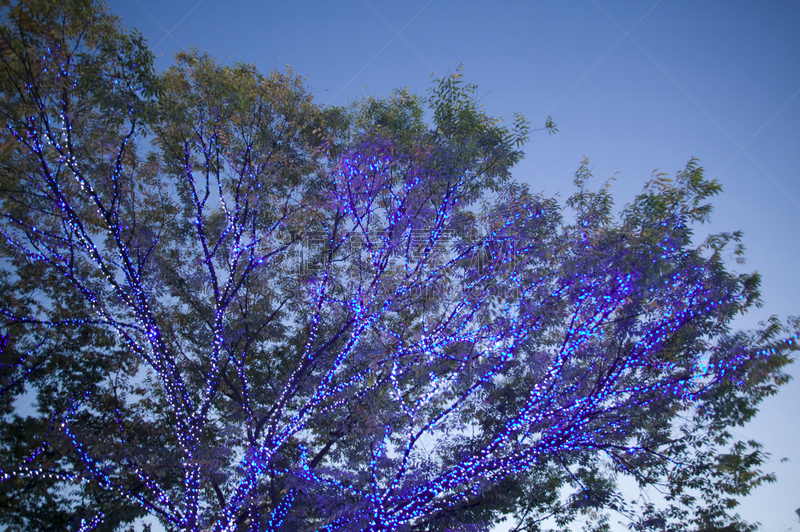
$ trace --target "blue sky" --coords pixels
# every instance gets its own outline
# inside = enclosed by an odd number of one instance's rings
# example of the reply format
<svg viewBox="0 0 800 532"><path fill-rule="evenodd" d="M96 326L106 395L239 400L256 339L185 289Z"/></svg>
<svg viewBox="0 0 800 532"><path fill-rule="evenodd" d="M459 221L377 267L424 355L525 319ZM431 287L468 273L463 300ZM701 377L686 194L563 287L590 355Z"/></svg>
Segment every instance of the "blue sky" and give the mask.
<svg viewBox="0 0 800 532"><path fill-rule="evenodd" d="M140 29L156 53L159 70L171 65L173 52L194 46L227 62L251 62L263 71L289 64L305 78L320 103L344 104L363 93L387 96L397 86L423 94L434 76L448 75L465 62L465 80L479 85L478 94L488 113L509 118L518 110L539 128L551 114L560 131L556 136L536 132L513 175L536 190L565 199L570 195L572 175L582 157L589 157L598 184L616 176L613 189L620 204L631 198L656 168L673 175L693 156L699 158L708 175L722 182L725 192L714 200L713 221L697 233L744 230L749 269L762 273L764 307L739 320L738 327L747 328L772 315L800 315L800 237L800 30L800 1L563 0L502 2L439 0L244 1L196 0L111 0L111 11L121 17L124 25ZM800 531L794 509L800 507L800 383L794 381L764 403L757 420L734 434L762 442L773 457L768 466L778 474L778 483L760 488L739 509L745 518L762 522L765 531ZM789 372L800 378L797 365Z"/></svg>

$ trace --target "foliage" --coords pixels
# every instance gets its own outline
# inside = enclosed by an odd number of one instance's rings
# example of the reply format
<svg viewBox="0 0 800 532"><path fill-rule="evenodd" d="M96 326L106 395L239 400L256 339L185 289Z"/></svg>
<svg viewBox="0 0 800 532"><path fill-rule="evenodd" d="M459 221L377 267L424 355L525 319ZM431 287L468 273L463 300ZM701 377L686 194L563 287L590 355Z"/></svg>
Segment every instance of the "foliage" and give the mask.
<svg viewBox="0 0 800 532"><path fill-rule="evenodd" d="M730 332L731 319L758 302L758 275L728 273L725 246L739 242L739 233L714 235L695 248L692 225L707 221L719 183L707 180L694 159L673 181L658 174L616 219L608 187L592 192L587 162L575 173L577 190L564 208L511 179L530 131L522 116L509 128L483 112L459 72L437 82L426 99L401 90L388 99L368 98L347 109L318 107L292 72L261 74L251 65L224 66L195 50L177 54L175 66L158 76L140 34L122 32L116 19L88 0L61 3L35 0L3 5L0 137L2 395L0 521L8 530L123 530L144 515L155 515L167 530L484 530L511 514L521 530L544 530L548 516L560 531L580 517L594 530L608 530L609 509L629 517L634 530L751 530L731 510L737 498L773 476L759 471L766 456L755 443L733 442L727 429L753 417L759 401L784 383L798 324L772 321L753 334ZM665 505L636 508L620 497L616 480L627 473L644 486L664 486Z"/></svg>

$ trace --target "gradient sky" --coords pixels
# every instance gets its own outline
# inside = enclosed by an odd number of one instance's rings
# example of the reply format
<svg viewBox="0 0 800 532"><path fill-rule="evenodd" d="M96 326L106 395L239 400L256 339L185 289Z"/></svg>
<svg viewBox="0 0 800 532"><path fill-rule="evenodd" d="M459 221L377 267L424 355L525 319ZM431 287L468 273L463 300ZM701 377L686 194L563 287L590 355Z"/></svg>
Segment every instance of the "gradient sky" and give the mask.
<svg viewBox="0 0 800 532"><path fill-rule="evenodd" d="M478 84L478 96L488 113L510 118L519 110L539 129L550 114L561 131L555 136L535 132L514 175L536 190L565 199L572 193L572 175L584 155L590 159L597 186L614 176L613 190L620 205L631 199L655 168L674 175L693 155L725 189L716 199L712 223L697 230L698 236L711 232L744 230L748 261L744 269L762 273L764 306L737 321L738 328L750 328L766 317L800 315L800 278L798 274L800 213L800 1L553 0L504 2L440 0L243 1L231 0L111 0L110 7L127 27L140 29L157 56L157 69L169 67L175 52L195 46L229 64L241 61L255 64L261 72L290 65L305 78L319 103L343 105L364 93L386 96L397 86L424 94L434 76L448 75L465 62L465 81ZM760 521L768 532L800 531L796 510L800 505L800 384L797 379L764 403L756 420L733 434L762 442L773 457L766 466L778 474L778 483L759 488L738 510L747 520ZM800 363L789 371L800 379ZM628 498L639 497L638 490L628 490Z"/></svg>

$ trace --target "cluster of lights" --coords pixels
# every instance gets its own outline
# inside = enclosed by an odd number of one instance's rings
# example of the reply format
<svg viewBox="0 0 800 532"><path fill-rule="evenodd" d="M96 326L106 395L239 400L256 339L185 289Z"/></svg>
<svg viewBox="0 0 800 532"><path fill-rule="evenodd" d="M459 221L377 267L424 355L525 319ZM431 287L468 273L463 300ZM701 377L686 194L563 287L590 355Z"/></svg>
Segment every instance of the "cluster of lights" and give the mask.
<svg viewBox="0 0 800 532"><path fill-rule="evenodd" d="M227 154L221 145L218 114L200 114L197 134L184 142L182 164L203 272L212 291L213 318L206 360L209 368L200 392L192 392L187 373L163 336L155 308L157 296L144 279L149 263L138 261L123 233L132 229L122 218L123 158L135 141L136 119L132 116L113 159L112 194L107 198L81 167L74 151L68 101L60 102L58 128L45 117L30 117L9 131L43 166L28 184L48 198L64 222L63 231L44 230L6 213L1 230L4 240L30 262L43 264L63 274L90 305L96 316L49 321L1 309L7 321L56 328L90 325L109 328L157 374L175 422L174 433L183 456L183 492L175 497L132 459L111 469L93 457L69 422L82 405L78 400L59 417L58 427L68 438L83 472L31 467L49 444L38 446L15 471L0 471L0 480L21 477L90 482L115 491L184 530L194 529L209 506L201 499L206 482L196 459L204 449L203 436L219 397L223 368L231 361L238 380L246 439L213 530L235 530L245 514L253 532L261 529L259 490L267 480L292 476L314 488L332 490L362 501L351 513L326 523L321 530L344 530L359 522L368 530L391 530L481 494L483 484L530 470L554 455L576 451L613 453L624 446L635 411L661 401L694 401L706 386L749 361L772 355L776 350L732 353L723 360L701 362L699 355L680 364L664 355L665 346L686 326L703 327L738 304L741 295L717 287L714 272L701 263L688 265L682 243L663 238L651 260L673 261L681 268L655 283L645 284L643 271L616 271L613 262L583 265L593 248L587 221L561 260L569 261L575 273L541 276L525 260L548 244L515 235L514 245L496 246L479 270L475 258L492 243L506 242L517 228L542 217L544 208L532 202L519 205L475 243L445 236L459 233L454 221L473 185L465 175L448 179L413 158L402 158L385 138L367 142L345 154L332 172L334 186L325 208L346 218L344 233L326 227L327 249L339 249L349 240L364 243L371 268L356 280L344 278L332 261L323 260L322 273L308 281L307 337L267 416L258 412L245 361L248 351L235 352L230 330L236 303L249 277L274 267L282 256L278 251L260 252L281 229L286 217L254 233L258 208L243 189L259 180L250 143L241 154ZM323 417L342 415L343 410L385 390L387 414L378 425L362 465L368 474L361 477L346 468L314 468L304 446L293 467L276 469L275 458ZM481 406L481 397L492 387L503 386L510 369L526 366L537 378L519 407L456 465L429 459L427 476L415 475L425 442L433 437L445 448L459 439L448 436L456 420ZM390 319L404 311L414 290L443 283L449 275L460 286L399 328ZM48 166L48 150L54 150L105 227L104 243L91 231L69 193L64 174ZM72 255L79 254L98 271L125 311L113 310L106 296L89 286ZM279 530L302 495L289 488L269 511L265 530ZM529 350L553 329L545 314L561 307L560 344ZM208 174L231 168L239 181L232 194L217 174L215 186L194 174L199 166ZM133 492L114 478L120 470L133 472L147 489ZM224 213L224 229L212 239L207 217L214 208ZM643 318L626 317L626 306L633 300L654 305ZM364 352L376 349L376 337L387 347L368 364L358 364ZM326 336L326 315L342 316L337 332ZM517 297L504 300L491 284L499 282L513 289ZM103 522L103 513L81 523L81 532L92 530ZM614 356L604 350L627 339L633 347ZM127 445L121 412L116 411L120 445ZM26 85L25 92L43 110L46 102ZM70 77L74 68L61 63L57 76ZM32 369L14 365L26 378ZM634 321L627 329L613 323ZM414 235L427 235L418 246Z"/></svg>

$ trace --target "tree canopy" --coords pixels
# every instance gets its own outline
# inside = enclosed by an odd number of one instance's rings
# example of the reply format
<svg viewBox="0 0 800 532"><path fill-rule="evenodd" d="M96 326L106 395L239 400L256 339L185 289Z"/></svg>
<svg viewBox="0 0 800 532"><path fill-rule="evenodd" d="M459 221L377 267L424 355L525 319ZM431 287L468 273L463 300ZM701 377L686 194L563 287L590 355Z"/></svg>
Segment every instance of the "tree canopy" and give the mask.
<svg viewBox="0 0 800 532"><path fill-rule="evenodd" d="M635 530L755 530L735 514L736 498L775 476L760 470L767 456L756 442L736 442L728 429L753 417L761 400L786 382L799 324L773 319L754 332L733 332L732 318L759 303L759 275L728 271L729 257L741 257L740 233L715 234L695 244L692 231L711 216L710 198L722 190L693 159L673 179L656 173L630 204L616 209L607 183L594 184L586 160L575 173L576 192L563 204L532 191L510 175L531 132L521 115L509 126L483 112L459 71L435 82L426 97L399 90L387 98L367 97L346 108L319 106L293 71L261 73L251 64L224 65L196 50L176 54L174 67L157 74L144 40L91 0L4 2L0 46L0 341L0 523L8 530L129 530L142 516L155 516L166 530L487 530L505 518L516 519L516 530L567 530L579 519L588 530L606 530L613 511ZM625 476L662 491L663 500L643 505L623 498L616 481Z"/></svg>

